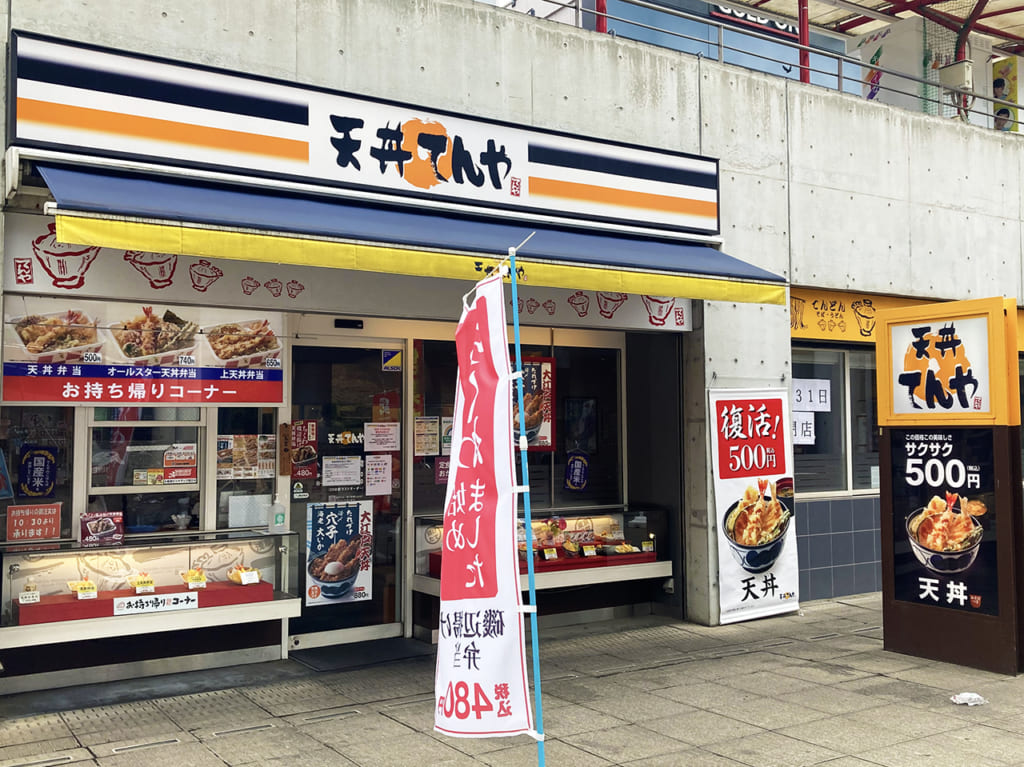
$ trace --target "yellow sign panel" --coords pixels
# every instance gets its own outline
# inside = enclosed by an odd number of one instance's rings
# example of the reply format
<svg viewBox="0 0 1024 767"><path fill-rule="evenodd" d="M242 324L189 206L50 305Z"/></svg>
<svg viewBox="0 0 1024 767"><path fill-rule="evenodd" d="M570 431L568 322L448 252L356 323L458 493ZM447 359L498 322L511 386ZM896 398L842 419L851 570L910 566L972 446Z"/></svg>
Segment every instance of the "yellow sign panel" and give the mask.
<svg viewBox="0 0 1024 767"><path fill-rule="evenodd" d="M790 294L791 338L798 339L828 340L842 342L874 342L877 312L881 310L921 305L922 300L865 294L848 293L843 291L814 290L792 287Z"/></svg>
<svg viewBox="0 0 1024 767"><path fill-rule="evenodd" d="M876 312L876 357L878 388L878 423L890 426L958 424L963 425L1017 425L1020 421L1016 356L1017 344L1016 305L1012 299L992 298L978 300L928 304Z"/></svg>

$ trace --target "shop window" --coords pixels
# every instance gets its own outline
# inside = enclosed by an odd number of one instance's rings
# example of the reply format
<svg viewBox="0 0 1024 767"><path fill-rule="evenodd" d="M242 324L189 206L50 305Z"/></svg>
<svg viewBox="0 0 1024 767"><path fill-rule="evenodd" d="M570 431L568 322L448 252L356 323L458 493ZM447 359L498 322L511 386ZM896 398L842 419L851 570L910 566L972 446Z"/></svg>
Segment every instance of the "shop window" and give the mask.
<svg viewBox="0 0 1024 767"><path fill-rule="evenodd" d="M31 544L40 539L72 538L71 520L72 516L73 408L28 406L5 406L0 409L0 504L4 517L0 533L9 542L24 541Z"/></svg>
<svg viewBox="0 0 1024 767"><path fill-rule="evenodd" d="M523 346L522 357L554 358L554 450L529 450L527 456L532 509L564 509L622 505L622 454L620 442L620 350L559 346ZM442 430L454 413L454 398L457 364L455 344L449 341L417 341L414 379L416 416L441 418ZM416 514L436 514L443 508L446 486L445 473L437 468L438 461L447 464L447 452L442 440L442 455L415 457L413 477L413 505ZM566 479L567 465L574 454L584 455L587 465L585 489L572 489ZM516 470L520 468L516 453Z"/></svg>
<svg viewBox="0 0 1024 767"><path fill-rule="evenodd" d="M216 508L217 528L255 527L265 524L275 489L277 444L277 413L275 408L245 407L222 407L217 409Z"/></svg>
<svg viewBox="0 0 1024 767"><path fill-rule="evenodd" d="M793 349L793 427L795 462L795 489L801 493L877 489L879 485L876 380L874 352L857 349L817 349L797 347Z"/></svg>
<svg viewBox="0 0 1024 767"><path fill-rule="evenodd" d="M227 407L215 408L177 407L129 408L101 407L91 410L88 512L122 512L124 531L129 534L196 529L211 525L204 512L208 503L203 500L209 471L215 472L215 528L245 528L265 525L275 486L277 447L276 409L264 407ZM207 434L215 427L216 459L207 459Z"/></svg>

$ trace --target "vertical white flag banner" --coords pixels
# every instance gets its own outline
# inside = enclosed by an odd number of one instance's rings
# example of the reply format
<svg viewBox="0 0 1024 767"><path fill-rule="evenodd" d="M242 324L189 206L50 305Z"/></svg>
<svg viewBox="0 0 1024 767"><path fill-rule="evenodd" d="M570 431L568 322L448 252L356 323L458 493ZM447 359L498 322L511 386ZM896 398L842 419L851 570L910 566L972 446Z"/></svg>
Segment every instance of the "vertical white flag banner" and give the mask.
<svg viewBox="0 0 1024 767"><path fill-rule="evenodd" d="M524 643L524 629L516 536L516 509L511 410L511 384L503 286L499 273L477 284L474 301L463 312L455 334L458 359L458 370L450 464L444 512L440 596L440 613L435 684L435 730L458 737L512 736L533 731Z"/></svg>
<svg viewBox="0 0 1024 767"><path fill-rule="evenodd" d="M711 438L715 503L713 509L719 556L720 620L725 624L797 610L799 576L795 526L793 516L793 464L792 431L788 410L789 394L783 389L745 390L709 390L712 431Z"/></svg>

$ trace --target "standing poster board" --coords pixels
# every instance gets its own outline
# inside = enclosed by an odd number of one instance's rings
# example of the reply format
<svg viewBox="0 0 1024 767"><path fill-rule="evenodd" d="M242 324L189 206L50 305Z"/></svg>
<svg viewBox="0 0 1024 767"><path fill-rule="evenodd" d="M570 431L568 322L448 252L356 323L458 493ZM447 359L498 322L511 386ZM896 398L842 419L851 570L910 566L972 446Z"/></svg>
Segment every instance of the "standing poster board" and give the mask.
<svg viewBox="0 0 1024 767"><path fill-rule="evenodd" d="M797 610L799 578L795 525L793 518L793 455L787 389L746 390L722 389L709 391L714 490L714 526L717 531L719 562L720 622L725 624Z"/></svg>
<svg viewBox="0 0 1024 767"><path fill-rule="evenodd" d="M878 416L882 434L880 449L884 643L885 649L1005 673L1016 673L1022 665L1015 568L1021 531L1020 409L1017 370L1016 309L1013 300L994 298L883 310L877 314Z"/></svg>

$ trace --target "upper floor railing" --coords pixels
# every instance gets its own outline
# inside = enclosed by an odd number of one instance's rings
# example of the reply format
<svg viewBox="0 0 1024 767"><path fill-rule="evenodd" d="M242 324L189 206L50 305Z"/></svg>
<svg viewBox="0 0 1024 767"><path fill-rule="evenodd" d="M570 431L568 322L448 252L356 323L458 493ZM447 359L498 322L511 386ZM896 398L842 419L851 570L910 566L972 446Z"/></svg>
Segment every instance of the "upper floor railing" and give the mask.
<svg viewBox="0 0 1024 767"><path fill-rule="evenodd" d="M938 69L928 70L929 77L886 68L846 53L845 39L812 32L819 44L805 46L794 40L735 26L657 3L638 0L545 0L530 4L536 15L580 27L604 31L611 35L640 41L791 79L804 79L812 84L936 116L958 119L982 127L1024 132L1018 119L1020 107L1017 103L957 88L944 87L938 82ZM515 9L524 0L487 0L493 4ZM789 26L780 22L773 22L780 30ZM801 53L806 53L806 63L800 64ZM1002 120L999 110L1010 113Z"/></svg>

